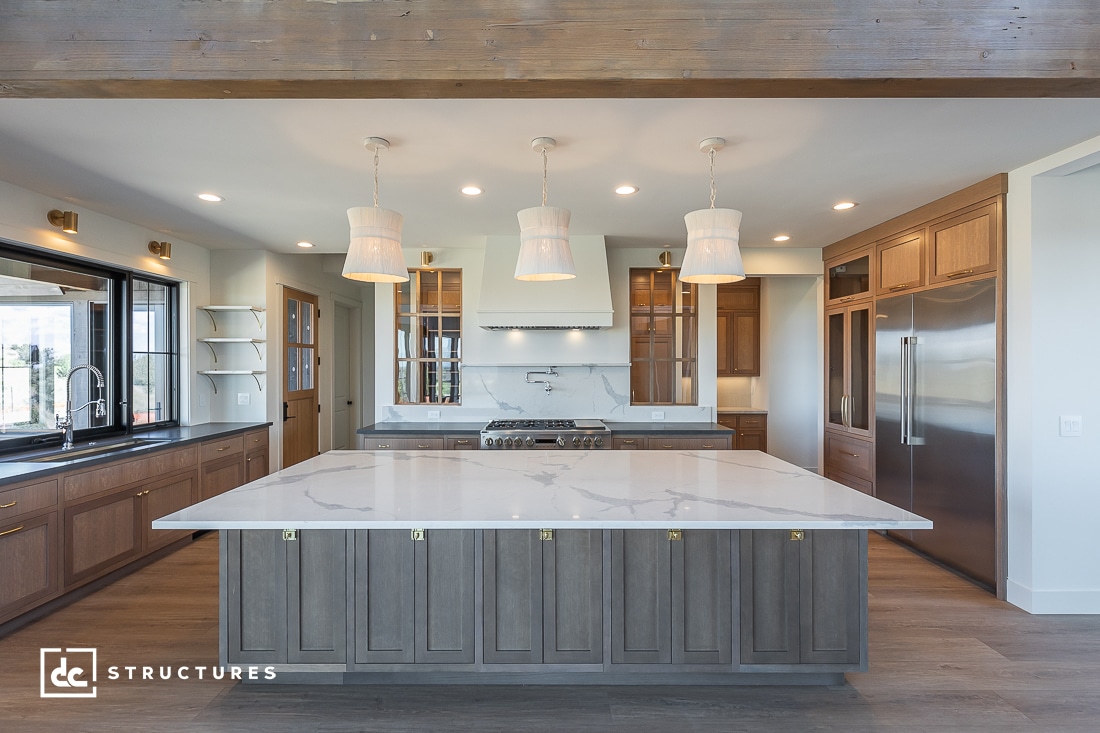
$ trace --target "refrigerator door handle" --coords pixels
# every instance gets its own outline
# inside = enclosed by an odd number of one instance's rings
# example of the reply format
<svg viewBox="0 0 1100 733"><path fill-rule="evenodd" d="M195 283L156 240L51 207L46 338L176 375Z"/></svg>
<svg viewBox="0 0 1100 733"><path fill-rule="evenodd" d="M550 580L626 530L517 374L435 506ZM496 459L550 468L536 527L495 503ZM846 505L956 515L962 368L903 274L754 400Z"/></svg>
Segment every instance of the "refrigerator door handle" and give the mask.
<svg viewBox="0 0 1100 733"><path fill-rule="evenodd" d="M908 445L908 436L907 429L908 425L907 414L909 403L908 385L909 381L908 377L909 363L908 357L909 353L908 342L907 336L900 339L901 352L900 359L900 414L899 418L900 428L900 442L904 445Z"/></svg>

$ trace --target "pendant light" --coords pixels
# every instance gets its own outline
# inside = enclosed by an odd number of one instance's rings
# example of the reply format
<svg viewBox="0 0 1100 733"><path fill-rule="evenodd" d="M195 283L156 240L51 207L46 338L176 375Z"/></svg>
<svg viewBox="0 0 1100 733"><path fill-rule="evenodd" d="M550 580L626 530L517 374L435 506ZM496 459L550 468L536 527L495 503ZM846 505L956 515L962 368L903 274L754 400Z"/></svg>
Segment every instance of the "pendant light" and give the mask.
<svg viewBox="0 0 1100 733"><path fill-rule="evenodd" d="M520 249L514 276L516 280L531 281L550 281L576 278L576 272L568 240L569 210L561 208L547 206L547 153L556 146L556 140L546 137L532 139L532 148L543 156L543 173L542 206L520 210L517 215L520 226Z"/></svg>
<svg viewBox="0 0 1100 733"><path fill-rule="evenodd" d="M388 149L389 141L378 137L368 137L364 142L366 149L374 153L374 188L373 207L351 207L347 211L350 227L350 243L342 273L343 277L358 281L394 283L409 281L409 275L401 249L401 233L403 218L401 213L378 207L378 184L379 150Z"/></svg>
<svg viewBox="0 0 1100 733"><path fill-rule="evenodd" d="M714 169L715 154L725 146L724 138L713 137L700 141L700 150L708 154L710 161L710 208L691 212L684 216L687 229L687 247L678 279L684 282L710 284L733 282L745 279L745 272L739 247L739 227L743 212L733 209L715 208L716 191Z"/></svg>

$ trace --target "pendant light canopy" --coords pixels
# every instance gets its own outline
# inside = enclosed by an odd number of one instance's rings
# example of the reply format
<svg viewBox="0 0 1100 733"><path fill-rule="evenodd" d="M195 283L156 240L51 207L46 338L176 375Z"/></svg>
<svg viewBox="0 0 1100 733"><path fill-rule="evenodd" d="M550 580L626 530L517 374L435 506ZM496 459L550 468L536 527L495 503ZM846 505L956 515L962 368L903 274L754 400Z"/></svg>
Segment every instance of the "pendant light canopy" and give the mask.
<svg viewBox="0 0 1100 733"><path fill-rule="evenodd" d="M576 273L568 239L570 212L566 209L547 206L547 153L556 146L556 141L545 136L532 140L532 148L543 156L543 177L542 206L520 210L517 215L520 226L520 249L514 276L516 280L531 281L550 281L576 278Z"/></svg>
<svg viewBox="0 0 1100 733"><path fill-rule="evenodd" d="M366 149L374 153L374 198L372 207L352 207L347 210L350 227L350 243L342 273L345 278L360 281L394 283L410 280L401 247L401 233L403 218L401 213L378 207L378 182L379 150L389 148L389 142L383 138L369 137L364 142Z"/></svg>
<svg viewBox="0 0 1100 733"><path fill-rule="evenodd" d="M700 150L708 154L710 161L710 208L691 212L684 216L687 229L687 246L679 277L682 282L713 284L739 281L745 279L745 272L739 247L739 227L743 212L732 209L715 208L716 192L714 170L715 153L725 146L724 138L709 138L700 142Z"/></svg>

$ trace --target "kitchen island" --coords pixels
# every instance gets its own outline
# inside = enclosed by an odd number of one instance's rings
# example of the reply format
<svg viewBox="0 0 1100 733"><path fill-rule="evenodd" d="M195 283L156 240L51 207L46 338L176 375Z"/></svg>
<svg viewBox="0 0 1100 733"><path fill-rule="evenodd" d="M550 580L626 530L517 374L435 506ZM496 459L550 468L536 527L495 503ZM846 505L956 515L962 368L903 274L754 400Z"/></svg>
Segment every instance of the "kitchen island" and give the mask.
<svg viewBox="0 0 1100 733"><path fill-rule="evenodd" d="M866 531L870 529L926 529L931 522L758 451L636 451L408 452L338 451L322 455L154 522L154 528L221 529L221 663L273 665L279 682L374 683L837 684L847 672L867 669Z"/></svg>

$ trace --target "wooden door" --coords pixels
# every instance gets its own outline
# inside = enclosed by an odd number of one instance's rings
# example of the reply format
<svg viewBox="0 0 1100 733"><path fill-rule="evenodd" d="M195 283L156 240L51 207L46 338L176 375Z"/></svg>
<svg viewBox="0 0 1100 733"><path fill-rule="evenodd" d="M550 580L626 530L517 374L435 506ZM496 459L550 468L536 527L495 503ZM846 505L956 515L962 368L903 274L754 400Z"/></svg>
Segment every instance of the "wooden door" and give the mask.
<svg viewBox="0 0 1100 733"><path fill-rule="evenodd" d="M318 297L284 286L283 373L282 387L283 399L282 467L286 468L319 454L317 368L319 363L317 333Z"/></svg>

